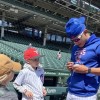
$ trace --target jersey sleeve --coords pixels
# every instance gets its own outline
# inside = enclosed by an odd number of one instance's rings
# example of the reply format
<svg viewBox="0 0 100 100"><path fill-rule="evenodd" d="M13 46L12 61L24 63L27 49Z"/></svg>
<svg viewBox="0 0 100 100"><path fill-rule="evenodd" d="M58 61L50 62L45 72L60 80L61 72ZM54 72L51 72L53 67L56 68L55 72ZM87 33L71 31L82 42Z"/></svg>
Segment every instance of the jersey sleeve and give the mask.
<svg viewBox="0 0 100 100"><path fill-rule="evenodd" d="M19 84L17 85L22 85L23 79L24 81L25 73L22 71L20 71L20 72L16 78L14 82L15 83Z"/></svg>
<svg viewBox="0 0 100 100"><path fill-rule="evenodd" d="M42 69L42 73L43 77L42 81L44 85L44 81L45 73L43 67Z"/></svg>
<svg viewBox="0 0 100 100"><path fill-rule="evenodd" d="M25 76L25 73L22 71L20 71L20 72L13 83L13 84L15 88L16 89L20 92L23 93L25 89L24 88L22 84Z"/></svg>
<svg viewBox="0 0 100 100"><path fill-rule="evenodd" d="M96 49L96 54L98 59L99 65L100 63L100 44Z"/></svg>

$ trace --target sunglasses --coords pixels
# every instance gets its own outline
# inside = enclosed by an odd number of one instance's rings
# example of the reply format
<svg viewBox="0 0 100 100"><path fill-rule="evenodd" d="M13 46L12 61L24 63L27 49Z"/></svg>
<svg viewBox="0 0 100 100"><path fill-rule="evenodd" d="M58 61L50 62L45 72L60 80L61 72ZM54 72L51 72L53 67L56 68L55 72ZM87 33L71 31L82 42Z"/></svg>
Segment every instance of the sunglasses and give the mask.
<svg viewBox="0 0 100 100"><path fill-rule="evenodd" d="M70 40L74 42L79 42L81 40L78 38L76 39Z"/></svg>
<svg viewBox="0 0 100 100"><path fill-rule="evenodd" d="M79 42L81 39L83 32L75 38L73 39L70 40L74 42Z"/></svg>

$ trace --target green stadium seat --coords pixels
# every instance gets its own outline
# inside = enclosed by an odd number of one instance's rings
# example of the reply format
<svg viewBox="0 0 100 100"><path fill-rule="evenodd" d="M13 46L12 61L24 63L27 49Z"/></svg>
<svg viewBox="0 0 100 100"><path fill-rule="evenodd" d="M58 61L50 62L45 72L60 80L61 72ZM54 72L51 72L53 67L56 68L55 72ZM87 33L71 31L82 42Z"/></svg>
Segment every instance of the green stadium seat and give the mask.
<svg viewBox="0 0 100 100"><path fill-rule="evenodd" d="M62 57L61 60L58 60L57 57L57 53L58 51L46 49L46 48L37 47L38 51L43 55L46 55L40 59L41 64L45 67L43 68L49 68L58 69L65 70L66 68L65 69L65 64L68 59L70 59L70 53L60 52L62 53ZM0 40L0 49L1 47L0 52L5 54L11 57L11 59L15 60L13 61L21 62L22 66L23 65L25 61L24 62L23 55L23 51L29 46L26 45L12 42L4 41L5 40Z"/></svg>

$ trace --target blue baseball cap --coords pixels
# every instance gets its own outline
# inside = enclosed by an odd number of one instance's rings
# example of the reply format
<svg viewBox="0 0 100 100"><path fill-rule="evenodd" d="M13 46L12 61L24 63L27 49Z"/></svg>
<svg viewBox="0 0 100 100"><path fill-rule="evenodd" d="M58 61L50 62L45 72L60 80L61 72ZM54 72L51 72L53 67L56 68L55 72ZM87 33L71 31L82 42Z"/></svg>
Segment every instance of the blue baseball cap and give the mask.
<svg viewBox="0 0 100 100"><path fill-rule="evenodd" d="M82 17L78 18L72 18L66 23L65 27L66 33L69 38L73 38L77 36L83 32L86 28L85 23L85 17Z"/></svg>

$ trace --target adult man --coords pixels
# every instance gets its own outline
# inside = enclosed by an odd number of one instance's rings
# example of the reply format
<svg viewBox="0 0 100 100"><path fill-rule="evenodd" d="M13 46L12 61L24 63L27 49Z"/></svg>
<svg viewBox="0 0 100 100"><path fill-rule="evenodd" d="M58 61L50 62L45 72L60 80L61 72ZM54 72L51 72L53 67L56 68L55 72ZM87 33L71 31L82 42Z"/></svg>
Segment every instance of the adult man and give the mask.
<svg viewBox="0 0 100 100"><path fill-rule="evenodd" d="M99 82L100 80L98 75L100 75L100 67L100 38L97 38L93 33L90 37L90 34L88 32L84 23L85 23L85 18L83 17L79 17L81 18L72 18L67 22L66 27L66 32L68 37L73 41L75 45L73 47L71 55L71 62L68 62L67 65L68 70L72 71L71 72L71 75L67 81L69 87L68 92L69 90L66 100L96 100L97 97L96 94L98 90L99 86Z"/></svg>

